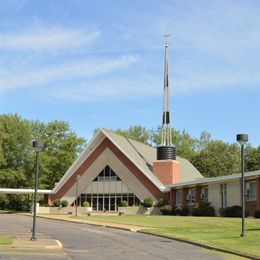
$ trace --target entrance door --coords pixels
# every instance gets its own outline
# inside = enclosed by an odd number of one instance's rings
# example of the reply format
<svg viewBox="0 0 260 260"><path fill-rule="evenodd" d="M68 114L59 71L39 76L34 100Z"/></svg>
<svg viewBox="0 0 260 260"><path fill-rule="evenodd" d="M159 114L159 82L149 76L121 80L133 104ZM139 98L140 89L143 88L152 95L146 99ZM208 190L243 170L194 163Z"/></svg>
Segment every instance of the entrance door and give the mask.
<svg viewBox="0 0 260 260"><path fill-rule="evenodd" d="M110 211L115 211L115 197L110 197Z"/></svg>
<svg viewBox="0 0 260 260"><path fill-rule="evenodd" d="M105 197L104 200L104 209L105 211L109 211L109 197Z"/></svg>
<svg viewBox="0 0 260 260"><path fill-rule="evenodd" d="M103 207L104 203L103 202L103 195L99 195L98 202L98 211L103 211L104 210Z"/></svg>

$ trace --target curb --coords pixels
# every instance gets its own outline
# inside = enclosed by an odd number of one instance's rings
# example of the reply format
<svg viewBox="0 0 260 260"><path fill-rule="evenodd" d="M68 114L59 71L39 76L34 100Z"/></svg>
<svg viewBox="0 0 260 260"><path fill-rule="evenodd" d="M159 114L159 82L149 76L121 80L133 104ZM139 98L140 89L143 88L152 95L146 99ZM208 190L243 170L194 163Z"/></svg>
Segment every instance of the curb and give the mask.
<svg viewBox="0 0 260 260"><path fill-rule="evenodd" d="M81 224L86 225L100 226L108 228L113 228L128 231L134 232L138 232L138 229L124 227L118 226L114 226L107 224L102 223L101 221L100 223L86 222L88 221L80 222L68 219L52 218L51 218L47 216L36 216L39 218L47 219L51 220L67 222ZM139 230L141 230L140 228Z"/></svg>
<svg viewBox="0 0 260 260"><path fill-rule="evenodd" d="M19 244L3 245L0 246L0 248L22 248L24 249L28 248L27 249L31 248L32 250L32 248L37 249L37 248L48 249L62 249L63 247L62 243L58 240L54 240L57 244L58 245L47 246L35 245L21 244L23 243Z"/></svg>
<svg viewBox="0 0 260 260"><path fill-rule="evenodd" d="M146 234L148 235L160 237L174 240L185 243L193 245L207 249L214 251L223 252L223 253L227 253L238 256L243 257L248 259L259 260L260 258L260 257L258 257L241 253L233 251L228 251L230 250L223 249L216 247L200 243L189 240L181 239L183 238L172 237L160 235L153 234L145 231L143 231L141 230L136 232Z"/></svg>

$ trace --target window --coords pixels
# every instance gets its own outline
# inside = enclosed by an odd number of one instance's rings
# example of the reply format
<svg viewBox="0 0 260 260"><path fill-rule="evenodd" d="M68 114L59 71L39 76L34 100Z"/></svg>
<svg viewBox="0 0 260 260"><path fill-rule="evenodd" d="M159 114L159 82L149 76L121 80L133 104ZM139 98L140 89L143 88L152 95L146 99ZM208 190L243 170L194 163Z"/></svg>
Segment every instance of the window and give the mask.
<svg viewBox="0 0 260 260"><path fill-rule="evenodd" d="M208 200L208 188L207 187L203 187L202 189L201 187L201 191L200 198L202 202L207 202Z"/></svg>
<svg viewBox="0 0 260 260"><path fill-rule="evenodd" d="M194 189L190 189L188 190L187 199L187 204L193 204L195 201L195 193Z"/></svg>
<svg viewBox="0 0 260 260"><path fill-rule="evenodd" d="M182 204L182 191L181 190L177 190L176 193L176 205L178 205Z"/></svg>
<svg viewBox="0 0 260 260"><path fill-rule="evenodd" d="M121 180L111 168L107 165L99 174L93 181L95 182L100 181L121 181Z"/></svg>
<svg viewBox="0 0 260 260"><path fill-rule="evenodd" d="M220 188L221 202L221 206L222 208L226 208L227 206L227 184L220 184Z"/></svg>
<svg viewBox="0 0 260 260"><path fill-rule="evenodd" d="M246 182L245 188L246 200L256 200L256 182L254 181L250 181L252 182Z"/></svg>

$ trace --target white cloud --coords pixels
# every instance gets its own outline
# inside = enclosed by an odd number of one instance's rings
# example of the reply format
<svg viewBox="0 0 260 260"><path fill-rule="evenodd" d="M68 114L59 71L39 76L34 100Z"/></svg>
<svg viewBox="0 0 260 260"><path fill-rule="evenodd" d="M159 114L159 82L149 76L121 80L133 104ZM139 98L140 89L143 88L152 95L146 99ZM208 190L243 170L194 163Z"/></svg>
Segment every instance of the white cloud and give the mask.
<svg viewBox="0 0 260 260"><path fill-rule="evenodd" d="M55 86L52 91L48 91L48 89L43 89L39 90L40 95L43 100L50 102L64 102L68 103L81 102L102 100L107 98L116 99L120 98L127 99L134 99L146 96L151 96L160 95L163 89L162 85L154 81L153 84L147 80L140 82L134 80L118 78L112 81L108 81L102 80L89 83L82 82L75 82L72 84L67 84Z"/></svg>
<svg viewBox="0 0 260 260"><path fill-rule="evenodd" d="M90 43L96 40L100 35L100 31L89 32L83 29L68 29L61 27L54 26L48 27L38 27L38 26L26 31L18 32L0 33L0 49L4 50L29 51L53 51L63 49L70 49L79 47Z"/></svg>
<svg viewBox="0 0 260 260"><path fill-rule="evenodd" d="M105 74L124 67L129 65L137 61L139 57L135 56L127 55L129 56L123 56L118 58L87 61L86 60L79 62L61 64L59 65L40 68L35 69L31 68L27 68L21 71L1 72L0 85L0 92L5 92L16 89L21 88L30 88L45 84L50 83L57 81L61 82L67 80L76 80L80 78L86 78Z"/></svg>

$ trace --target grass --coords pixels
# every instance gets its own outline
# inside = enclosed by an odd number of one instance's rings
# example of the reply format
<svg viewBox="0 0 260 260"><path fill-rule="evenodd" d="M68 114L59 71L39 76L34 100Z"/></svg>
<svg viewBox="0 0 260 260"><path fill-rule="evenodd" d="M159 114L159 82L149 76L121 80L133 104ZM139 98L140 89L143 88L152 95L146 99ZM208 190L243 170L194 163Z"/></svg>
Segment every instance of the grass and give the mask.
<svg viewBox="0 0 260 260"><path fill-rule="evenodd" d="M157 235L161 235L176 238L180 238L223 249L235 252L247 254L248 255L260 257L260 219L246 219L245 223L246 227L246 237L242 238L240 237L241 229L241 219L237 218L207 217L189 217L167 216L150 216L150 217L139 215L128 215L123 216L88 216L83 219L103 222L118 223L139 226L145 228L145 232Z"/></svg>
<svg viewBox="0 0 260 260"><path fill-rule="evenodd" d="M12 238L8 236L0 236L0 245L8 245L12 244Z"/></svg>

